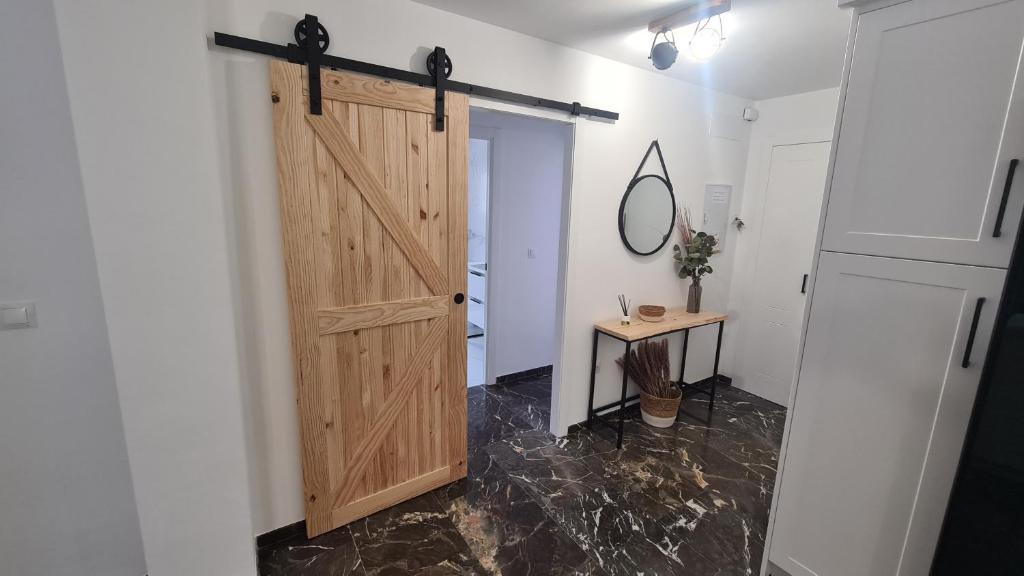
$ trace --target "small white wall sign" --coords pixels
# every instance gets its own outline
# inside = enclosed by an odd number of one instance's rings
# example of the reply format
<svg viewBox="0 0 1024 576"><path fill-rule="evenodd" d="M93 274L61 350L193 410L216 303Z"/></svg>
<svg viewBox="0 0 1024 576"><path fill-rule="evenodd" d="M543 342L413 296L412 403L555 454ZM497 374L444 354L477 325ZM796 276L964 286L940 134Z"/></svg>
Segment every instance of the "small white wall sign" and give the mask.
<svg viewBox="0 0 1024 576"><path fill-rule="evenodd" d="M732 191L732 186L723 184L705 184L704 215L701 230L716 237L718 241L717 249L724 250L729 214L729 209Z"/></svg>

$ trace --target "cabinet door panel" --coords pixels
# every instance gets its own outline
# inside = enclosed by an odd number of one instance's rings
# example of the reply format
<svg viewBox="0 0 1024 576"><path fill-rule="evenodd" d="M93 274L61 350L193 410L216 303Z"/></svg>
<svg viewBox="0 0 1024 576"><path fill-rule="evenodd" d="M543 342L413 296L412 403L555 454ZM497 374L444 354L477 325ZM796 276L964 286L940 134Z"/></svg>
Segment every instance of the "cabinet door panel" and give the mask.
<svg viewBox="0 0 1024 576"><path fill-rule="evenodd" d="M932 558L976 390L1005 273L996 269L823 252L819 262L783 471L770 560L794 576L861 576L871 574L926 574ZM978 298L987 299L981 309L969 368L961 367Z"/></svg>
<svg viewBox="0 0 1024 576"><path fill-rule="evenodd" d="M474 298L482 302L486 302L486 277L476 275L471 272L468 276L468 295L470 298Z"/></svg>
<svg viewBox="0 0 1024 576"><path fill-rule="evenodd" d="M861 15L858 22L822 247L828 250L947 262L1006 267L1024 201L1024 189L1011 190L1000 238L992 235L1011 159L1024 155L1024 124L1021 89L1015 89L1024 37L1024 0L916 0Z"/></svg>

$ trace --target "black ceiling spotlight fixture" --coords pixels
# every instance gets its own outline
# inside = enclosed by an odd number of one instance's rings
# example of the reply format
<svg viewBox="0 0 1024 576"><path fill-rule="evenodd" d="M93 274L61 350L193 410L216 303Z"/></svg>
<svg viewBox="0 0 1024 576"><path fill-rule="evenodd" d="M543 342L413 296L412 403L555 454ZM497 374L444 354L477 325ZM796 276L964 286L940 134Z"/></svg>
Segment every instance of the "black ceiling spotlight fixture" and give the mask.
<svg viewBox="0 0 1024 576"><path fill-rule="evenodd" d="M714 55L724 38L721 32L721 15L731 9L731 0L691 0L680 10L649 23L648 31L655 34L649 58L656 69L665 70L672 66L676 61L679 51L676 45L673 30L696 23L694 34L689 43L689 56L698 61L704 61ZM717 28L710 26L711 18L718 16ZM664 41L658 42L658 36L664 37Z"/></svg>
<svg viewBox="0 0 1024 576"><path fill-rule="evenodd" d="M678 55L678 49L675 44L674 35L671 30L663 30L655 34L649 58L657 70L666 70L674 64ZM664 37L664 41L659 43L658 38L659 34Z"/></svg>

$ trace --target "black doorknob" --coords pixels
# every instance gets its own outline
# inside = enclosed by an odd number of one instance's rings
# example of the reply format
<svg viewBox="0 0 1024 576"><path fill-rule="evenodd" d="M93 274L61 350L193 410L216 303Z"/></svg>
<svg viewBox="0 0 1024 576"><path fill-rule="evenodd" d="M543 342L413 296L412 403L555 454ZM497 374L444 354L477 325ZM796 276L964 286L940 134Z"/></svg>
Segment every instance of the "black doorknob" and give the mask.
<svg viewBox="0 0 1024 576"><path fill-rule="evenodd" d="M465 301L465 297L463 293L456 293L454 297L454 302L457 304L461 304Z"/></svg>

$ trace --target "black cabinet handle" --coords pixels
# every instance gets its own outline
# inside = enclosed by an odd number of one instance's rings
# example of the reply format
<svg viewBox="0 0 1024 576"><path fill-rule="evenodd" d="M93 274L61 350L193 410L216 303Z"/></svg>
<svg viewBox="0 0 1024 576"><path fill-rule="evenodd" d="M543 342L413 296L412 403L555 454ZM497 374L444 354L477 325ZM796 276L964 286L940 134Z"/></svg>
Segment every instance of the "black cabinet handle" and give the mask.
<svg viewBox="0 0 1024 576"><path fill-rule="evenodd" d="M1001 229L1009 196L1012 186L1015 173L1019 160L1015 158L1010 161L1010 163L1000 203L998 210L994 229L992 235L997 238L1001 236Z"/></svg>
<svg viewBox="0 0 1024 576"><path fill-rule="evenodd" d="M971 363L970 359L976 335L982 307L986 299L982 297L977 299L976 305L971 326L969 333L961 366L964 368L968 368Z"/></svg>
<svg viewBox="0 0 1024 576"><path fill-rule="evenodd" d="M475 297L470 296L470 301L475 303L478 304L483 304L483 301Z"/></svg>
<svg viewBox="0 0 1024 576"><path fill-rule="evenodd" d="M802 294L806 294L807 283L808 279L808 274L804 274L802 279L801 292Z"/></svg>
<svg viewBox="0 0 1024 576"><path fill-rule="evenodd" d="M454 295L454 300L455 304L461 304L465 301L465 297L463 293L458 293Z"/></svg>

